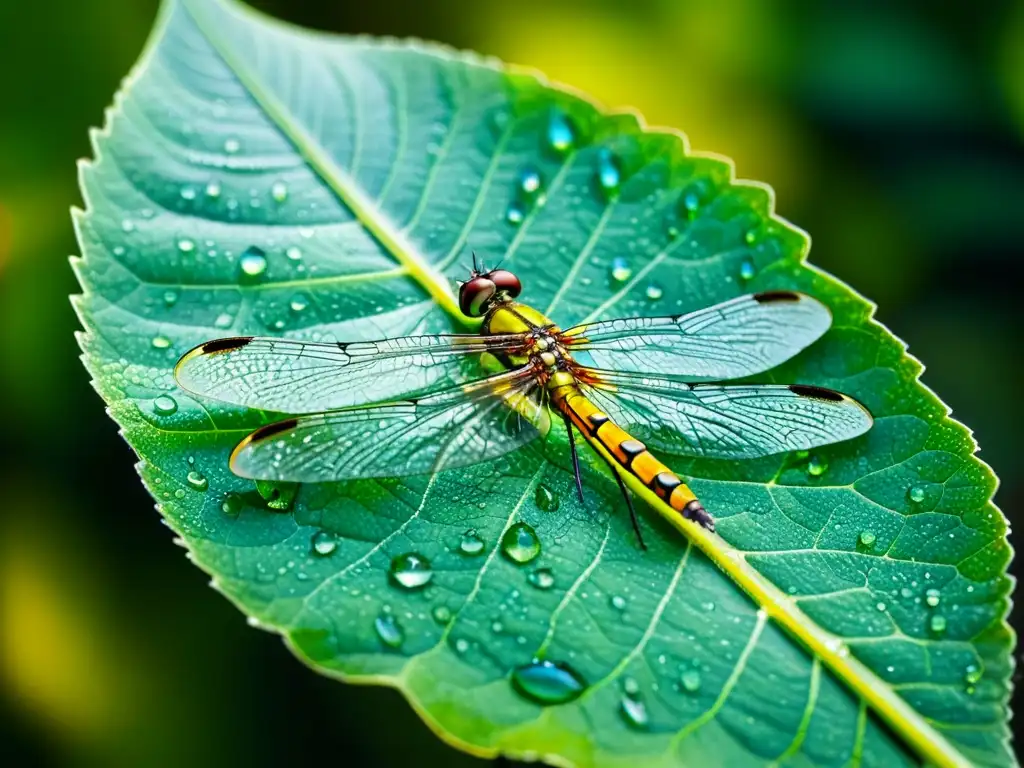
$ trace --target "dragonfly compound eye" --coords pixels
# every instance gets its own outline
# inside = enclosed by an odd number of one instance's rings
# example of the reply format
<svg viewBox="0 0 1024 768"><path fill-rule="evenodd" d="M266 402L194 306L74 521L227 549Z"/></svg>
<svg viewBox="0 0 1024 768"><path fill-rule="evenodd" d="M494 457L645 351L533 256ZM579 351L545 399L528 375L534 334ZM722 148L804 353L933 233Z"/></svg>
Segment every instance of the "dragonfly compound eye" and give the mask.
<svg viewBox="0 0 1024 768"><path fill-rule="evenodd" d="M511 298L517 297L521 291L521 284L516 275L509 271L497 269L492 271L486 276L496 285L497 290L507 292Z"/></svg>
<svg viewBox="0 0 1024 768"><path fill-rule="evenodd" d="M461 286L459 294L460 310L469 317L482 317L486 312L487 305L497 292L497 287L489 276L475 276Z"/></svg>

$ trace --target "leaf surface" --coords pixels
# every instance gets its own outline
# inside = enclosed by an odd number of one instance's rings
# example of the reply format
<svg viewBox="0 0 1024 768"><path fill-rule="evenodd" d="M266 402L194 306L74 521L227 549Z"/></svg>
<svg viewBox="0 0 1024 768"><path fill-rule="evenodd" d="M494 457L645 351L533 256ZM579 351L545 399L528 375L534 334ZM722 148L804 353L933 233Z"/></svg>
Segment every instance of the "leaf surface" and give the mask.
<svg viewBox="0 0 1024 768"><path fill-rule="evenodd" d="M1010 590L1005 520L991 502L996 479L976 457L972 436L917 379L921 367L872 316L871 304L805 262L807 236L773 215L770 189L735 182L727 160L691 154L678 134L645 131L632 114L611 115L530 73L434 46L326 36L284 26L225 0L168 0L146 53L122 90L81 176L87 210L77 213L83 358L101 395L140 459L140 470L162 513L215 585L260 625L282 633L297 654L325 674L399 687L440 737L480 755L538 756L565 765L917 765L920 752L943 764L1013 765L1006 724L1012 636L1004 621ZM720 539L684 538L650 508L642 511L649 552L639 552L613 482L592 454L584 453L588 504L575 500L564 442L528 447L494 462L432 476L291 487L258 487L230 473L226 460L236 442L273 415L197 400L175 387L173 365L187 349L215 337L248 334L348 341L463 330L451 293L471 250L518 273L526 300L560 324L691 311L755 290L796 289L818 297L833 310L834 325L822 341L758 381L832 386L863 401L877 418L863 438L815 452L739 463L666 456L716 516ZM538 657L569 666L586 688L569 703L544 707L511 684L512 672ZM524 521L536 531L542 551L525 564L500 544ZM410 552L431 563L429 583L407 589L391 570Z"/></svg>

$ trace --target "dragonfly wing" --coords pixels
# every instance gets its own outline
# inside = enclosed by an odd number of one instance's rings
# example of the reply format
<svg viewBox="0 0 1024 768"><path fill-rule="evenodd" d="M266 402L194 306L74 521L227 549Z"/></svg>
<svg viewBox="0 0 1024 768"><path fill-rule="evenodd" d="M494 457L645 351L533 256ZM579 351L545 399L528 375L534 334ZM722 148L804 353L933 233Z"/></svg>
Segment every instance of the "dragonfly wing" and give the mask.
<svg viewBox="0 0 1024 768"><path fill-rule="evenodd" d="M437 387L445 388L465 378L470 355L491 351L507 351L523 347L523 337L514 334L498 336L460 335L410 336L377 341L345 343L317 343L275 338L243 337L212 340L191 350L177 363L174 376L183 388L197 394L236 405L288 413L312 413L406 397Z"/></svg>
<svg viewBox="0 0 1024 768"><path fill-rule="evenodd" d="M564 332L563 337L571 352L587 351L597 367L615 370L676 376L693 380L718 380L744 377L771 369L798 353L823 335L831 324L831 314L823 304L807 295L785 291L776 291L743 296L690 314L675 316L618 319L577 326Z"/></svg>
<svg viewBox="0 0 1024 768"><path fill-rule="evenodd" d="M872 426L872 417L866 408L854 399L828 389L801 385L729 385L689 384L661 377L625 375L614 372L590 371L596 382L588 391L595 404L606 411L607 415L652 449L706 458L749 459L794 450L805 450L850 439L865 433Z"/></svg>
<svg viewBox="0 0 1024 768"><path fill-rule="evenodd" d="M421 474L483 462L516 449L548 431L550 417L543 392L529 369L518 369L418 399L293 418L263 427L246 438L233 452L230 466L237 475L255 479L300 482L317 482Z"/></svg>

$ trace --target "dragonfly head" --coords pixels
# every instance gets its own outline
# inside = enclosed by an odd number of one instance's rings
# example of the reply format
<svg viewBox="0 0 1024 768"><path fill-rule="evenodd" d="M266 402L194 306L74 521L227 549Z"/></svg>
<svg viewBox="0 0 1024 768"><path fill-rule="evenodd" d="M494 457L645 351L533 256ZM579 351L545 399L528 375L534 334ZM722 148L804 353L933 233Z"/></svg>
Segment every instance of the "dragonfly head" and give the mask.
<svg viewBox="0 0 1024 768"><path fill-rule="evenodd" d="M504 301L518 296L521 291L521 282L511 271L496 269L481 273L475 268L471 271L470 279L461 285L459 295L460 310L469 317L483 317L488 311L494 301Z"/></svg>

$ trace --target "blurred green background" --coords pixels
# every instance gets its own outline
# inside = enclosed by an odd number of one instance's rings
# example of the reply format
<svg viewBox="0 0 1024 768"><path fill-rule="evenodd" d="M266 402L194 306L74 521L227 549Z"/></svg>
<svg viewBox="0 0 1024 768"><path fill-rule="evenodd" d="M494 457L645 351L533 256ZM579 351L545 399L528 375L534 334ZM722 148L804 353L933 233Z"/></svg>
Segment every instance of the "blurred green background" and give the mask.
<svg viewBox="0 0 1024 768"><path fill-rule="evenodd" d="M1021 282L1024 235L1024 2L778 2L759 0L578 0L373 0L260 0L254 5L283 18L317 28L434 39L537 68L614 106L635 106L653 123L685 130L694 148L733 156L740 176L770 182L778 192L778 211L813 234L812 260L881 305L878 315L929 367L924 379L975 432L986 459L1004 479L997 500L1013 522L1024 492L1020 469L1022 411ZM25 3L4 0L0 5L0 397L3 408L0 535L0 688L3 708L0 737L19 765L276 766L327 751L351 763L478 765L439 743L391 691L341 686L304 669L273 636L248 628L242 615L217 594L172 542L133 470L133 457L87 381L72 334L78 326L66 296L78 289L65 257L77 251L67 207L80 201L74 160L91 154L88 135L139 53L155 16L156 0L55 0Z"/></svg>

